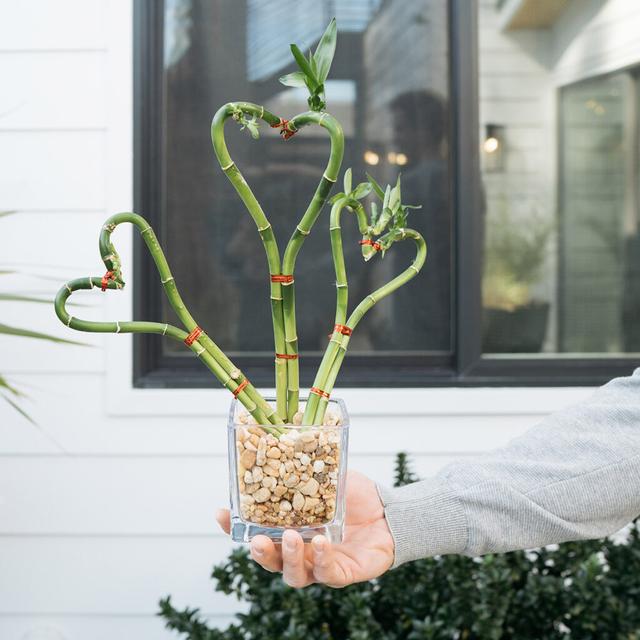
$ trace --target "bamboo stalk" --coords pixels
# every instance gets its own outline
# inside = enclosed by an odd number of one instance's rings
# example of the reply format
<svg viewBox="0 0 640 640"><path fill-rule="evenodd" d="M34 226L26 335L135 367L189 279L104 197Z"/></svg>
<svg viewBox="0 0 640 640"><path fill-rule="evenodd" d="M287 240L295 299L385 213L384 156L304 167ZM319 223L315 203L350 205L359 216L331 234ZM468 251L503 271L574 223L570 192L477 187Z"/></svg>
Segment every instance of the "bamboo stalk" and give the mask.
<svg viewBox="0 0 640 640"><path fill-rule="evenodd" d="M416 255L410 266L397 276L364 298L352 312L345 324L349 328L353 331L367 312L380 301L408 282L418 274L425 262L427 253L427 245L420 233L412 229L402 229L402 239L412 239L416 244ZM339 342L332 351L334 356L328 371L324 370L324 376L319 382L324 393L331 394L346 352L350 337L346 335L339 335ZM310 424L322 424L329 398L324 397L318 397L316 412ZM344 257L334 254L334 265L338 265Z"/></svg>
<svg viewBox="0 0 640 640"><path fill-rule="evenodd" d="M345 207L349 208L356 214L359 230L362 235L366 234L369 228L365 210L359 201L343 198L334 203L331 210L330 219L330 235L336 282L336 305L334 325L344 325L347 317L348 301L348 283L344 258L340 220L341 214ZM331 335L329 344L325 351L314 380L313 387L324 390L332 364L338 352L344 336L334 328ZM307 425L315 424L314 420L320 400L319 396L311 393L308 398L302 424Z"/></svg>
<svg viewBox="0 0 640 640"><path fill-rule="evenodd" d="M237 102L224 104L214 115L211 127L211 135L213 147L220 166L240 197L246 208L257 226L266 254L270 276L281 275L280 253L272 227L251 189L229 154L224 135L224 126L227 119L232 116L234 110L239 109L244 113L258 117L271 126L279 123L281 119L257 104L245 102ZM287 354L285 339L282 284L277 282L270 282L270 294L275 354ZM287 360L275 358L276 407L278 415L285 421L287 416Z"/></svg>
<svg viewBox="0 0 640 640"><path fill-rule="evenodd" d="M60 289L55 300L55 309L59 319L69 327L81 331L123 333L153 333L165 335L173 339L183 341L198 326L182 301L165 257L153 231L144 218L132 213L122 213L110 217L102 228L99 243L102 259L111 276L106 282L102 277L91 277L72 280ZM66 309L66 302L73 292L79 289L106 288L118 290L124 287L120 258L111 241L111 234L120 223L132 223L140 232L154 260L167 296L172 307L187 330L186 332L171 325L153 322L128 321L104 322L87 321L70 316ZM229 390L235 392L245 379L244 375L203 331L189 346L204 363ZM239 399L259 422L277 424L283 424L276 413L248 381L238 395Z"/></svg>
<svg viewBox="0 0 640 640"><path fill-rule="evenodd" d="M294 117L289 123L297 130L309 124L316 124L325 128L329 133L331 144L330 156L322 178L304 214L293 233L286 247L283 259L283 274L293 274L298 253L316 221L338 176L344 152L344 135L339 122L329 114L310 111ZM295 286L293 282L282 287L286 352L290 355L298 355L298 340L296 328L295 297ZM299 359L289 359L287 363L287 420L292 421L299 405Z"/></svg>

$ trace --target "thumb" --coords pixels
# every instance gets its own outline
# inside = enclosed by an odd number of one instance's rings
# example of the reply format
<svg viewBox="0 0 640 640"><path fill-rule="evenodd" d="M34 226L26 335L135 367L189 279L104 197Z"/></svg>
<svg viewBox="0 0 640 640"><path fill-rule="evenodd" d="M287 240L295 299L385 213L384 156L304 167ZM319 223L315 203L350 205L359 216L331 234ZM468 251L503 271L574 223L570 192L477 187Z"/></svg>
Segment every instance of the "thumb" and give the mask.
<svg viewBox="0 0 640 640"><path fill-rule="evenodd" d="M221 528L225 533L229 534L230 530L230 513L228 509L219 509L216 513L216 520Z"/></svg>

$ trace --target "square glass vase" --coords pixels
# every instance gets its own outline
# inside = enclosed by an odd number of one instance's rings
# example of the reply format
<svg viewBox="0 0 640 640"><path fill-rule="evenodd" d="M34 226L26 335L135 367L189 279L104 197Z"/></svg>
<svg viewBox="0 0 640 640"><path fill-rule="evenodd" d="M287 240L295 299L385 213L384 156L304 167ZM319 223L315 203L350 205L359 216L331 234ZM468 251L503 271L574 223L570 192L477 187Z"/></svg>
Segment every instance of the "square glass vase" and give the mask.
<svg viewBox="0 0 640 640"><path fill-rule="evenodd" d="M344 402L339 399L331 399L328 406L324 425L310 426L283 425L279 426L251 424L253 420L237 399L232 402L228 423L228 450L231 517L231 538L237 542L248 542L257 535L265 535L278 542L287 528L296 530L306 543L320 533L334 543L342 542L345 511L345 486L347 462L349 419ZM300 410L304 411L305 399L301 399Z"/></svg>

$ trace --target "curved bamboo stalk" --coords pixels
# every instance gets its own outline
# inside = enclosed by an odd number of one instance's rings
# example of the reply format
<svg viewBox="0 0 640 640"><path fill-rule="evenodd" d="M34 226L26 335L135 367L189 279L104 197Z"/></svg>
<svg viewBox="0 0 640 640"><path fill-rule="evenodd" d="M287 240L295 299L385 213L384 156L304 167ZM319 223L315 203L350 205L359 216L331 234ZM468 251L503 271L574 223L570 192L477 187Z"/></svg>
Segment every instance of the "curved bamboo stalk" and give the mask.
<svg viewBox="0 0 640 640"><path fill-rule="evenodd" d="M296 258L306 237L310 232L337 178L344 151L344 138L341 126L330 114L309 111L292 118L283 130L294 132L306 125L315 124L322 126L329 132L331 143L330 157L321 180L302 218L296 227L287 245L282 263L271 225L256 198L229 154L224 135L224 123L238 108L244 113L261 119L271 126L282 125L282 120L261 106L246 102L227 103L217 111L213 119L211 133L215 153L222 169L233 185L257 226L263 241L271 275L283 275L293 276ZM271 284L272 317L274 329L275 352L291 356L298 356L298 343L295 312L295 289L293 281ZM299 389L299 364L297 358L281 359L276 357L276 392L278 413L290 422L298 409Z"/></svg>
<svg viewBox="0 0 640 640"><path fill-rule="evenodd" d="M224 126L227 119L238 109L247 114L258 117L271 126L276 126L281 119L257 104L245 102L237 102L224 104L213 117L211 128L211 137L214 150L221 168L235 189L257 226L266 254L270 276L281 275L280 253L272 226L239 169L229 154L224 135ZM287 354L285 343L282 284L272 281L270 285L270 294L275 354ZM276 404L278 415L285 419L287 414L287 360L275 358Z"/></svg>
<svg viewBox="0 0 640 640"><path fill-rule="evenodd" d="M410 266L397 276L364 298L357 306L344 324L353 332L366 313L377 303L408 282L418 274L425 262L427 254L427 246L425 240L419 232L409 228L398 230L401 234L401 240L410 239L416 243L416 255ZM349 343L350 335L335 334L337 344L332 350L335 355L328 370L324 370L324 376L319 382L319 388L329 395L332 391ZM304 424L322 424L328 403L328 397L322 396L318 396L316 412L311 421ZM343 257L334 253L334 264L339 265ZM334 247L332 242L332 252Z"/></svg>
<svg viewBox="0 0 640 640"><path fill-rule="evenodd" d="M145 219L135 213L121 213L110 217L102 228L99 243L102 259L109 273L109 278L95 277L82 278L70 281L61 288L55 299L55 310L58 317L64 324L78 331L120 333L152 333L166 335L173 339L183 341L198 326L181 299L164 254L153 231ZM124 287L120 258L111 241L111 234L120 223L132 223L141 234L156 264L164 290L172 307L188 332L168 324L135 321L97 322L75 318L66 311L66 302L73 292L80 289L107 288L116 290ZM248 381L244 375L203 331L189 346L225 387L235 393L242 384L237 397L260 424L283 424L277 414Z"/></svg>
<svg viewBox="0 0 640 640"><path fill-rule="evenodd" d="M296 227L287 245L283 259L283 273L293 274L297 256L305 239L309 234L319 215L338 176L344 152L344 136L340 123L332 116L324 112L309 111L294 117L290 123L296 130L308 124L316 124L325 128L329 133L331 144L330 156L326 168L315 192L302 218ZM287 355L298 355L298 339L296 329L295 296L295 286L292 282L283 286L284 327ZM298 410L299 400L299 363L297 358L287 360L287 418L290 422Z"/></svg>
<svg viewBox="0 0 640 640"><path fill-rule="evenodd" d="M368 234L369 228L365 210L360 202L353 199L344 198L337 201L332 207L330 217L330 235L336 280L336 306L334 322L334 327L329 344L325 351L313 383L314 388L324 389L325 382L340 346L343 336L340 332L335 330L335 325L344 325L346 321L348 305L348 283L342 241L340 217L344 208L349 208L356 214L359 231L364 237ZM311 393L308 398L302 424L307 425L312 425L320 399L318 395Z"/></svg>

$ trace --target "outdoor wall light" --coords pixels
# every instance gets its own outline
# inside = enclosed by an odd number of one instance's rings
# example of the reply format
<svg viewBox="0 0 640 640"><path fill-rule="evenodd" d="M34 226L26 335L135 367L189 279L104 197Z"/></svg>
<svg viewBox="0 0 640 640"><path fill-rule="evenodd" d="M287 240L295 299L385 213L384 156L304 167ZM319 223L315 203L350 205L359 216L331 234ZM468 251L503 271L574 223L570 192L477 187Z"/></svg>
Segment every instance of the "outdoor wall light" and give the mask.
<svg viewBox="0 0 640 640"><path fill-rule="evenodd" d="M484 163L485 171L499 172L504 170L504 152L505 148L504 137L504 126L495 124L485 124L485 136L482 147L484 158Z"/></svg>

